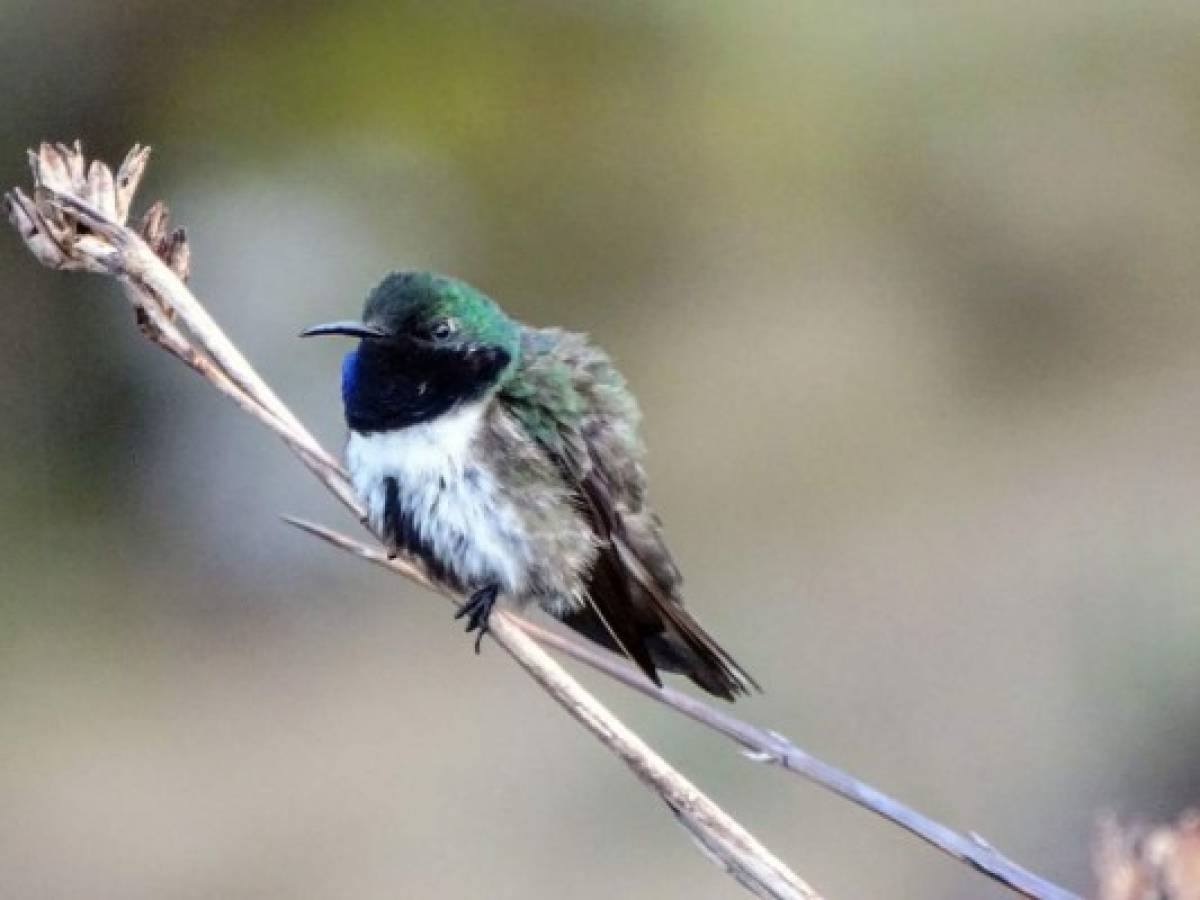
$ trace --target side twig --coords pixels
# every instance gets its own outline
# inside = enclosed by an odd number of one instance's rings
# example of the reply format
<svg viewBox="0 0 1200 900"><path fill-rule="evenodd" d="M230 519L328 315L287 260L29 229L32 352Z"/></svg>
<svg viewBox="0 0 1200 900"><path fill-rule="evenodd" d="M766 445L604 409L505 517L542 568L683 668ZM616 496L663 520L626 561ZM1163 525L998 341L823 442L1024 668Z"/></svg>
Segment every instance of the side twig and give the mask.
<svg viewBox="0 0 1200 900"><path fill-rule="evenodd" d="M365 516L343 471L260 377L185 285L190 255L183 230L167 233L165 207L152 207L138 234L125 223L149 151L135 146L115 176L102 162L86 166L78 141L73 147L45 145L30 155L36 189L32 200L17 188L4 196L11 221L38 260L53 269L95 272L117 278L134 307L138 325L151 341L177 357L282 438L301 460L361 522ZM560 705L624 762L639 779L661 797L706 855L750 891L759 897L817 900L819 895L732 818L652 750L576 682L526 635L508 614L492 617L491 635ZM430 581L417 563L398 559L396 570L427 585Z"/></svg>

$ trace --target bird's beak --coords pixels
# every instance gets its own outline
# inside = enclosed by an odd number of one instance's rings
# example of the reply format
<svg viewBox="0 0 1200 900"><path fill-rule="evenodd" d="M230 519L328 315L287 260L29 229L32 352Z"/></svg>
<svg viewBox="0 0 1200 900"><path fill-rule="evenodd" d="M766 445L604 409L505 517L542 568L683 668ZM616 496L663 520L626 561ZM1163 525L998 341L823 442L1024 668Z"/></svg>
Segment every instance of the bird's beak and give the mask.
<svg viewBox="0 0 1200 900"><path fill-rule="evenodd" d="M387 333L380 327L362 322L352 321L341 321L311 326L300 333L300 337L306 337L328 335L341 335L366 339L380 339L386 337Z"/></svg>

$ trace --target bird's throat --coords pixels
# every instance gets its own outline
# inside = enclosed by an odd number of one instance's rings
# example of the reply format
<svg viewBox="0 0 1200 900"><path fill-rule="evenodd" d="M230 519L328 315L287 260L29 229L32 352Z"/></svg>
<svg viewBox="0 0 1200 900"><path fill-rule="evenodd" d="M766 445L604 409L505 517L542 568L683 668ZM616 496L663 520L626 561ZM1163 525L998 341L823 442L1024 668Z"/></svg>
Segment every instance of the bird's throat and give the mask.
<svg viewBox="0 0 1200 900"><path fill-rule="evenodd" d="M458 405L478 398L493 386L510 361L509 353L499 348L481 347L433 350L426 348L364 341L344 359L342 373L342 392L347 424L351 430L365 434L387 431L432 421Z"/></svg>

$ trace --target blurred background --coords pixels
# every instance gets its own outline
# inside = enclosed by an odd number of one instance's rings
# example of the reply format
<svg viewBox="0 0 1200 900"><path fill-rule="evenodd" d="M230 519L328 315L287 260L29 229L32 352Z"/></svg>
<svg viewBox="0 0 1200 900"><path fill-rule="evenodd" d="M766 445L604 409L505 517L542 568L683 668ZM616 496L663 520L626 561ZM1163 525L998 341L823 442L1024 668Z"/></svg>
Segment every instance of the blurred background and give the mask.
<svg viewBox="0 0 1200 900"><path fill-rule="evenodd" d="M390 267L433 267L476 282L523 320L588 331L615 355L643 402L653 490L699 615L768 690L736 710L958 829L976 831L1032 869L1086 893L1095 818L1106 809L1160 820L1200 799L1200 415L1200 6L1192 2L652 3L156 2L0 2L0 185L26 184L25 146L74 136L114 163L135 140L156 147L142 202L162 196L192 235L194 289L277 389L332 448L342 445L336 345L297 342L301 326L355 313L370 285ZM285 528L279 512L354 525L274 439L176 363L141 342L115 285L42 271L8 232L0 240L4 319L0 341L0 896L18 898L729 897L738 890L698 855L658 802L491 646L477 659L442 602ZM743 761L728 743L585 671L583 681L829 897L1003 897L1002 890L881 821L800 781Z"/></svg>

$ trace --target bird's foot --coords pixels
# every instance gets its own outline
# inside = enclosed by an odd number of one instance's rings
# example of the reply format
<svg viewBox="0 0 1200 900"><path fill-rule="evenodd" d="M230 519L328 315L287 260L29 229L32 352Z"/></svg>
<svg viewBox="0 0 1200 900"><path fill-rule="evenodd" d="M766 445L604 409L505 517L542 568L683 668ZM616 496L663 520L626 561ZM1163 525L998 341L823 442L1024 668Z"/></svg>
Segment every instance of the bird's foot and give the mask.
<svg viewBox="0 0 1200 900"><path fill-rule="evenodd" d="M475 647L476 655L480 652L481 642L484 636L489 630L488 623L499 592L499 587L495 585L489 585L475 591L467 602L463 604L455 614L454 619L467 618L466 633L477 632Z"/></svg>

